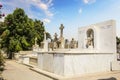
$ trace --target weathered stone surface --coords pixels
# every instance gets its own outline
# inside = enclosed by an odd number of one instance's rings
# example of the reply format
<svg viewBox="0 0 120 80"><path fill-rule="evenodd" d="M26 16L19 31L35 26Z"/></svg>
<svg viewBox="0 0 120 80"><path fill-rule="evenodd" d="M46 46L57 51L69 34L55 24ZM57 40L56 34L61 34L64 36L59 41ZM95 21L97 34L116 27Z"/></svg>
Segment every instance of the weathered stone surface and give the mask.
<svg viewBox="0 0 120 80"><path fill-rule="evenodd" d="M86 43L87 44L91 45L92 49L98 50L96 51L103 53L116 53L116 34L115 21L113 20L108 20L110 21L106 21L101 23L93 24L88 26L82 27L79 28L79 38L78 36L79 40L78 38L79 49L91 49L91 48L86 47ZM93 31L92 36L93 41L92 39L92 41L88 42L88 37L89 37L87 32L89 32L87 31L91 30Z"/></svg>
<svg viewBox="0 0 120 80"><path fill-rule="evenodd" d="M38 54L38 62L40 59L39 65L43 67L41 69L60 75L65 76L73 76L80 75L88 73L103 72L110 71L113 69L118 69L118 64L114 63L117 59L116 51L116 39L115 22L114 20L110 20L101 23L93 24L92 25L80 28L79 29L78 44L78 48L76 49L60 49L56 49L52 51L40 51ZM71 43L73 48L74 48L74 40L72 40ZM113 67L116 66L117 64L117 67Z"/></svg>

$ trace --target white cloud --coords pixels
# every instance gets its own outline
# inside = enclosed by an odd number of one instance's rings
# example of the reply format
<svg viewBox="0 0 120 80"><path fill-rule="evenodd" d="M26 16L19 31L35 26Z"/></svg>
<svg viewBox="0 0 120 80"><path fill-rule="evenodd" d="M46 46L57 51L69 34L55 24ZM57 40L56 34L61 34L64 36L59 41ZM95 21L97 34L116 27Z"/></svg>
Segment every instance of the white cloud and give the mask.
<svg viewBox="0 0 120 80"><path fill-rule="evenodd" d="M2 0L1 3L4 5L2 11L3 12L7 15L8 14L12 12L14 12L12 11L16 9L14 8L23 8L28 16L31 18L35 18L33 19L37 18L41 18L39 17L37 17L45 14L45 16L40 17L43 18L45 18L43 17L49 18L53 17L53 13L49 10L54 7L51 6L53 5L52 0L47 0L47 2L43 2L40 0L14 0L8 1L10 0L6 1ZM31 5L33 5L37 7L39 9L43 11L43 13L38 13L40 12L37 13L33 10L31 10Z"/></svg>
<svg viewBox="0 0 120 80"><path fill-rule="evenodd" d="M15 11L15 8L23 8L29 17L34 18L35 18L35 14L34 16L33 11L31 11L30 6L30 2L27 0L22 1L24 0L19 0L5 1L4 0L2 1L3 7L3 9L2 9L5 14L6 15L13 12L14 9ZM23 6L23 4L24 4L24 5Z"/></svg>
<svg viewBox="0 0 120 80"><path fill-rule="evenodd" d="M52 0L49 0L45 3L40 0L32 0L32 2L34 2L34 4L36 6L43 10L44 12L48 17L52 17L54 14L49 9L53 5ZM32 3L33 4L33 3Z"/></svg>
<svg viewBox="0 0 120 80"><path fill-rule="evenodd" d="M87 4L95 3L97 1L95 0L83 0L84 3Z"/></svg>
<svg viewBox="0 0 120 80"><path fill-rule="evenodd" d="M78 11L81 15L82 12L82 9L81 7Z"/></svg>
<svg viewBox="0 0 120 80"><path fill-rule="evenodd" d="M37 5L39 6L39 7L44 10L48 10L48 6L45 4L41 3Z"/></svg>
<svg viewBox="0 0 120 80"><path fill-rule="evenodd" d="M83 0L84 3L87 4L89 0Z"/></svg>
<svg viewBox="0 0 120 80"><path fill-rule="evenodd" d="M51 21L48 19L46 18L42 20L44 21L42 22L46 23L50 23Z"/></svg>

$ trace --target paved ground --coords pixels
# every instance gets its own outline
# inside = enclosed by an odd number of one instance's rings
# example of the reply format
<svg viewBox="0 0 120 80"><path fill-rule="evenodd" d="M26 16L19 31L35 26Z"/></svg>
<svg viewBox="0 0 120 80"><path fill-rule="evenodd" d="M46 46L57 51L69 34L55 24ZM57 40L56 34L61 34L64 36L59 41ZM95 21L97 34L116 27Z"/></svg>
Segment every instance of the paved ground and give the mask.
<svg viewBox="0 0 120 80"><path fill-rule="evenodd" d="M7 61L6 64L6 70L2 73L4 74L2 74L5 79L10 80L52 80L52 79L43 75L37 73L28 69L30 68L24 65L19 64L14 61Z"/></svg>
<svg viewBox="0 0 120 80"><path fill-rule="evenodd" d="M6 64L6 69L3 73L3 77L8 80L54 80L42 74L37 73L31 70L28 69L30 68L24 65L20 64L19 64L14 61L7 61ZM120 71L112 71L114 72L102 73L92 74L80 76L75 78L65 79L63 80L120 80Z"/></svg>
<svg viewBox="0 0 120 80"><path fill-rule="evenodd" d="M94 74L86 75L79 77L67 79L63 79L66 80L120 80L120 71L114 71L114 72L100 73Z"/></svg>

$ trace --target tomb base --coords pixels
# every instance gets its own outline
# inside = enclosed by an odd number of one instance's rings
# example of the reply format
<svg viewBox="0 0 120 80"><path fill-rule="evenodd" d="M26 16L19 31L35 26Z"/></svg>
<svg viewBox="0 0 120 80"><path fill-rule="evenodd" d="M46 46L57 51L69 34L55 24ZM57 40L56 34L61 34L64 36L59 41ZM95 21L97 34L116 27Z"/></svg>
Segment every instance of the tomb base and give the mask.
<svg viewBox="0 0 120 80"><path fill-rule="evenodd" d="M62 51L64 52L56 51L54 51L50 52L38 52L38 65L41 70L43 70L59 75L67 77L70 76L80 75L88 73L105 72L113 70L111 69L112 67L111 63L114 61L115 57L114 58L114 53L96 53L92 52L90 53L82 52L82 53L78 51L77 52L73 51Z"/></svg>

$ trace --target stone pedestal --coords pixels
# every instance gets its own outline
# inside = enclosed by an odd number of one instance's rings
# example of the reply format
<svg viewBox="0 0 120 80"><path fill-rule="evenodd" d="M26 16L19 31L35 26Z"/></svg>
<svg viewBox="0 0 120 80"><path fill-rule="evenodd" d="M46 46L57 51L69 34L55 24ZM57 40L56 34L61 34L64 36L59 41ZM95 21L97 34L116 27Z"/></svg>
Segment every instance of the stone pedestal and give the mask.
<svg viewBox="0 0 120 80"><path fill-rule="evenodd" d="M39 62L38 66L43 70L53 73L55 73L55 74L67 77L71 76L80 75L88 73L103 72L111 71L111 68L113 68L111 64L114 60L114 58L113 53L97 53L93 52L89 53L82 51L84 52L82 54L79 50L78 52L74 51L66 51L60 52L62 51L58 51L54 52L39 52L38 55L38 64Z"/></svg>
<svg viewBox="0 0 120 80"><path fill-rule="evenodd" d="M46 39L44 42L44 51L48 51L48 41Z"/></svg>
<svg viewBox="0 0 120 80"><path fill-rule="evenodd" d="M89 46L88 49L93 49L93 46Z"/></svg>
<svg viewBox="0 0 120 80"><path fill-rule="evenodd" d="M63 36L61 39L60 37L60 43L61 41L60 48L63 49L64 49L65 44Z"/></svg>

